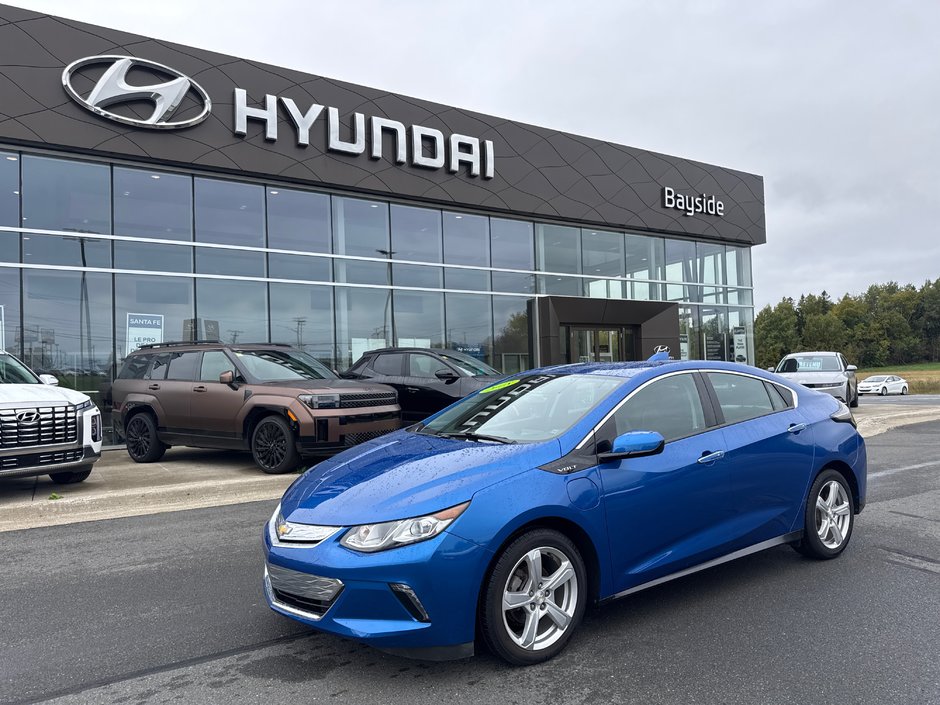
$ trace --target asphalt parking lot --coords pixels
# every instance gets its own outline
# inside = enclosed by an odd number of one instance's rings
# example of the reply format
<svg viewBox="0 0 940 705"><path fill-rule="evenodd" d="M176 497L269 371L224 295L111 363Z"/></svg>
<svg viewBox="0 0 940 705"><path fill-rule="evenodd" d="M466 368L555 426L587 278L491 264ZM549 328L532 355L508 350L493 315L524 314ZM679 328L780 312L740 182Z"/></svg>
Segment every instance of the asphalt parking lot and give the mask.
<svg viewBox="0 0 940 705"><path fill-rule="evenodd" d="M315 633L266 609L260 591L260 530L276 503L272 500L0 533L0 547L7 569L0 576L0 702L114 703L231 702L435 703L455 699L484 703L879 703L940 703L940 632L936 629L940 592L940 421L893 429L869 438L870 499L844 556L824 564L802 558L783 546L641 593L591 613L568 650L552 662L527 669L510 669L487 654L466 661L437 664L404 660L334 637Z"/></svg>

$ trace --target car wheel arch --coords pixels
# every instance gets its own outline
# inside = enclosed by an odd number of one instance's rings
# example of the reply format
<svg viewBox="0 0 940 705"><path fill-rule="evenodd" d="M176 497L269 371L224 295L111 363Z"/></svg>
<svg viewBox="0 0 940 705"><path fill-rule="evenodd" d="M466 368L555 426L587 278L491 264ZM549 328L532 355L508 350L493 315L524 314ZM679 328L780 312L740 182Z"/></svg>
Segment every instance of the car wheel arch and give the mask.
<svg viewBox="0 0 940 705"><path fill-rule="evenodd" d="M243 431L243 438L246 442L250 442L251 436L255 428L261 420L272 415L277 415L287 420L292 429L295 425L288 415L286 408L279 406L259 405L253 407L245 417L242 425Z"/></svg>
<svg viewBox="0 0 940 705"><path fill-rule="evenodd" d="M823 472L829 469L834 470L843 476L851 491L853 500L853 505L856 515L860 510L860 496L858 483L854 473L850 467L845 463L837 460L832 460L823 467L813 476L812 481L815 482L816 478Z"/></svg>

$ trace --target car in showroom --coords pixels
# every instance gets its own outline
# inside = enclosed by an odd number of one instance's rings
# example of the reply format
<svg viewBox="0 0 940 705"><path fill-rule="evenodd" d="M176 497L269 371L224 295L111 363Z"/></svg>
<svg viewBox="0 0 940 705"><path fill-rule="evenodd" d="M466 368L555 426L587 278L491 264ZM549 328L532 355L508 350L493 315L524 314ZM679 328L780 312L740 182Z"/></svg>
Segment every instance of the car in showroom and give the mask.
<svg viewBox="0 0 940 705"><path fill-rule="evenodd" d="M249 450L261 471L277 475L296 469L302 458L336 451L400 428L400 413L395 390L387 386L343 380L309 354L282 344L225 344L212 341L146 344L128 355L112 387L115 426L125 439L128 455L138 463L156 462L173 445L228 449Z"/></svg>
<svg viewBox="0 0 940 705"><path fill-rule="evenodd" d="M16 357L0 350L0 478L48 475L55 484L72 484L82 482L89 477L95 463L100 457L103 433L101 413L88 395L78 391L59 387L57 379L51 375L37 375Z"/></svg>
<svg viewBox="0 0 940 705"><path fill-rule="evenodd" d="M858 385L858 394L877 394L883 396L891 394L897 394L904 395L908 394L909 388L907 381L902 377L895 375L874 375L861 380Z"/></svg>
<svg viewBox="0 0 940 705"><path fill-rule="evenodd" d="M490 385L504 375L477 358L455 350L399 347L368 351L347 371L341 375L345 378L362 380L389 385L396 389L402 411L402 421L405 426L422 420L469 394Z"/></svg>
<svg viewBox="0 0 940 705"><path fill-rule="evenodd" d="M848 363L843 355L837 352L799 352L784 356L776 367L768 369L789 380L809 388L829 394L840 399L853 408L858 406L859 400L858 380L856 376L857 367Z"/></svg>
<svg viewBox="0 0 940 705"><path fill-rule="evenodd" d="M787 544L813 559L833 559L845 550L866 497L866 449L849 408L839 400L737 362L651 361L638 363L585 363L543 368L518 374L478 391L419 424L358 446L312 467L291 485L263 529L263 589L271 609L315 628L407 656L430 659L469 657L480 640L510 664L529 665L550 659L566 646L589 605L603 603L767 548Z"/></svg>

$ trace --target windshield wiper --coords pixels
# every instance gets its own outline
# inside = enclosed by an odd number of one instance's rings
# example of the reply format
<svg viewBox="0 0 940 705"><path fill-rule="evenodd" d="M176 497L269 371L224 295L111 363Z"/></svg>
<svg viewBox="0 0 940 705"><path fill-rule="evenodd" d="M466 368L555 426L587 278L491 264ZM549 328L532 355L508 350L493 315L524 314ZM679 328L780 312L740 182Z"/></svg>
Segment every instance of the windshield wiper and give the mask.
<svg viewBox="0 0 940 705"><path fill-rule="evenodd" d="M499 436L484 434L480 434L470 431L465 432L445 433L436 434L442 437L478 441L486 441L504 444L514 444L517 442L510 439Z"/></svg>

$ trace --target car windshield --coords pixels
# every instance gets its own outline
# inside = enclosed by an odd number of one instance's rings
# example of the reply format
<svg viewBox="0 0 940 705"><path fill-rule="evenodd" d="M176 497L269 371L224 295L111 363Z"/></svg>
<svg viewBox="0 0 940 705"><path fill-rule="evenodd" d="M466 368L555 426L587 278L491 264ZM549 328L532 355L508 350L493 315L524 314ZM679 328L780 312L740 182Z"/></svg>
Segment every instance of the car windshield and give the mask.
<svg viewBox="0 0 940 705"><path fill-rule="evenodd" d="M440 357L457 367L463 372L470 376L502 376L500 372L485 363L470 356L457 353L440 353Z"/></svg>
<svg viewBox="0 0 940 705"><path fill-rule="evenodd" d="M837 372L841 371L841 366L838 359L835 355L799 355L790 357L784 358L779 365L776 371L780 373L807 372Z"/></svg>
<svg viewBox="0 0 940 705"><path fill-rule="evenodd" d="M471 440L502 442L539 442L556 438L566 432L623 383L624 379L594 375L562 375L541 374L521 376L492 385L466 398L416 430L421 433L433 435L461 437Z"/></svg>
<svg viewBox="0 0 940 705"><path fill-rule="evenodd" d="M864 382L871 383L877 383L885 381L888 378L885 376L873 376L865 379Z"/></svg>
<svg viewBox="0 0 940 705"><path fill-rule="evenodd" d="M282 349L270 349L268 350L236 350L235 355L251 376L262 382L306 380L335 379L336 377L329 369L305 352Z"/></svg>
<svg viewBox="0 0 940 705"><path fill-rule="evenodd" d="M0 353L0 383L9 384L40 384L41 382L29 369L18 360L10 355L6 354Z"/></svg>

